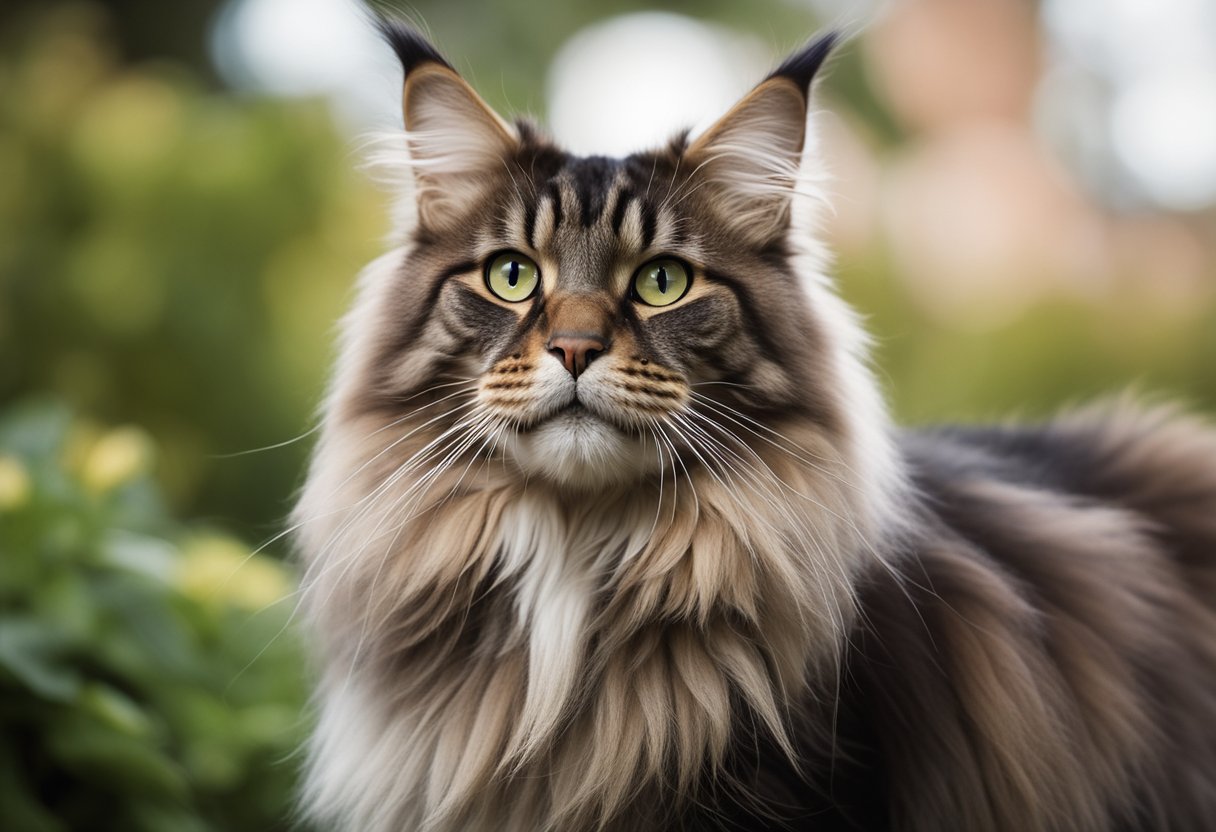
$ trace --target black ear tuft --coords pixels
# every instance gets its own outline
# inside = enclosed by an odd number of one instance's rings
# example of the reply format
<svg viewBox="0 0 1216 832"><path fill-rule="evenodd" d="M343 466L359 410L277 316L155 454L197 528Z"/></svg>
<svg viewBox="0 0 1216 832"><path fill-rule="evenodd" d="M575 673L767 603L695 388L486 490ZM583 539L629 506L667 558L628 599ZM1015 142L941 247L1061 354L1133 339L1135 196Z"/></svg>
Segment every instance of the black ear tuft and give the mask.
<svg viewBox="0 0 1216 832"><path fill-rule="evenodd" d="M430 62L452 69L450 65L427 39L413 27L401 21L378 15L374 23L384 39L392 48L401 62L404 73L407 77L412 70L421 65Z"/></svg>
<svg viewBox="0 0 1216 832"><path fill-rule="evenodd" d="M811 82L832 50L841 38L837 32L830 31L810 41L798 51L792 54L769 76L770 78L783 77L792 80L806 94Z"/></svg>

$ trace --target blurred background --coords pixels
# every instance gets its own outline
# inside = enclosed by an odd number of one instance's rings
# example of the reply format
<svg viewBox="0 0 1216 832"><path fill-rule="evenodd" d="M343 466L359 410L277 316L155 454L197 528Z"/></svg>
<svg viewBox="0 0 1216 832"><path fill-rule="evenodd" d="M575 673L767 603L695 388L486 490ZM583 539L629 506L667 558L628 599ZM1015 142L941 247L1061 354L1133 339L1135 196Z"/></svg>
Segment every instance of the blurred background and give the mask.
<svg viewBox="0 0 1216 832"><path fill-rule="evenodd" d="M293 577L280 533L304 464L332 350L333 323L345 307L356 271L384 248L391 196L361 169L368 132L399 127L399 69L371 32L357 0L112 0L106 3L9 0L0 8L0 791L5 830L256 830L288 828L299 741L307 721L302 661L292 628ZM831 25L851 34L819 91L819 136L836 210L824 222L842 292L869 318L882 379L901 422L1041 416L1070 403L1129 388L1216 413L1216 5L1206 0L717 0L647 4L606 0L412 0L409 13L498 110L542 118L575 151L618 153L660 141L681 125L706 125L812 31Z"/></svg>

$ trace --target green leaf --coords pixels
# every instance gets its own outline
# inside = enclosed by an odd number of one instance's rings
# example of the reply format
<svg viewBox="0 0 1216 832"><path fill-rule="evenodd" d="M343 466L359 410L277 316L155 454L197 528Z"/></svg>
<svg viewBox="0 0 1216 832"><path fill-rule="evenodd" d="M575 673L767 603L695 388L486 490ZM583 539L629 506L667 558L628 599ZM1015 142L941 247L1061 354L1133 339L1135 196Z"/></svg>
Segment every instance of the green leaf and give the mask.
<svg viewBox="0 0 1216 832"><path fill-rule="evenodd" d="M130 736L76 710L51 725L46 738L47 747L60 765L87 780L91 787L103 786L115 793L161 800L187 800L190 791L180 765L147 741Z"/></svg>
<svg viewBox="0 0 1216 832"><path fill-rule="evenodd" d="M148 717L136 702L115 688L99 683L87 684L80 695L80 704L82 708L108 726L129 736L140 738L152 736L152 726Z"/></svg>
<svg viewBox="0 0 1216 832"><path fill-rule="evenodd" d="M0 620L0 667L6 670L22 684L43 698L63 702L73 701L79 689L80 680L76 671L63 663L63 655L69 644L60 633L33 619L21 617L7 617Z"/></svg>

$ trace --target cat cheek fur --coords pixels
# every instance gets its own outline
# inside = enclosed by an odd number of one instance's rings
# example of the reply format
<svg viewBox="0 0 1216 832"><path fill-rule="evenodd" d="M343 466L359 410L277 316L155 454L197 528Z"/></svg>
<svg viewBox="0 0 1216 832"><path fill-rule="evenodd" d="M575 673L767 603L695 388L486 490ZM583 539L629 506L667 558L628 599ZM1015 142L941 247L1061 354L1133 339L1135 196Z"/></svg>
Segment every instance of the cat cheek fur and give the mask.
<svg viewBox="0 0 1216 832"><path fill-rule="evenodd" d="M896 432L868 366L866 333L825 275L826 255L809 234L821 205L814 131L806 126L809 85L835 39L808 43L702 136L618 160L569 156L525 122L503 122L417 32L388 21L381 24L406 73L403 181L409 191L405 243L369 266L346 320L321 436L294 519L305 572L301 593L319 663L318 707L302 799L324 827L376 832L734 829L803 828L809 817L829 828L1051 830L1134 828L1204 829L1216 810L1216 613L1216 437L1164 412L1087 412L1042 428ZM631 275L660 254L691 263L694 286L671 307L647 308L628 297ZM542 271L537 295L509 305L482 285L485 260L507 249L527 253ZM554 336L595 345L595 355L573 362Z"/></svg>

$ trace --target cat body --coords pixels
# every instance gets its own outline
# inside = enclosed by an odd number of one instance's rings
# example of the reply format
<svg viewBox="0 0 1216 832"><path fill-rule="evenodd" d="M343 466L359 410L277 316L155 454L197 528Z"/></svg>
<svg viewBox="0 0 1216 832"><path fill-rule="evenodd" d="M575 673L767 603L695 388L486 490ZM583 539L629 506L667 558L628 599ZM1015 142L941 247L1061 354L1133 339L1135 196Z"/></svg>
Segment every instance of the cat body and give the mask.
<svg viewBox="0 0 1216 832"><path fill-rule="evenodd" d="M402 246L368 267L348 318L319 446L297 512L306 609L320 662L319 711L303 798L313 818L350 830L839 829L1207 829L1216 809L1216 436L1195 422L1121 405L1074 415L1044 427L900 432L890 425L867 365L865 336L824 275L824 257L810 237L813 151L806 132L809 85L833 43L828 36L797 52L703 135L622 159L571 157L527 124L503 122L423 39L404 26L383 24L406 72L404 103L414 208Z"/></svg>

